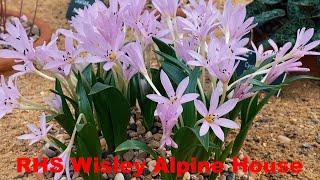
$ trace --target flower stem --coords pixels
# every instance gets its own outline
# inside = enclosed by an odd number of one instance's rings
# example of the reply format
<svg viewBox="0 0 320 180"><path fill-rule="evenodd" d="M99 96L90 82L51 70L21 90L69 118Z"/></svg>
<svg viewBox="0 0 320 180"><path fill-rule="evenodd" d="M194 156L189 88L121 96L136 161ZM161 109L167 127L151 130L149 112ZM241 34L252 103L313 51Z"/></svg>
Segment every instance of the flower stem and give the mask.
<svg viewBox="0 0 320 180"><path fill-rule="evenodd" d="M182 128L183 126L184 128L184 123L182 115L179 116L179 120Z"/></svg>
<svg viewBox="0 0 320 180"><path fill-rule="evenodd" d="M52 77L47 75L36 69L33 71L33 72L41 77L42 77L51 81L55 81L55 78Z"/></svg>
<svg viewBox="0 0 320 180"><path fill-rule="evenodd" d="M227 82L223 82L223 91L222 96L220 100L219 106L221 106L224 102L225 101L228 88L228 83Z"/></svg>
<svg viewBox="0 0 320 180"><path fill-rule="evenodd" d="M206 99L203 88L199 79L197 79L197 82L199 89L202 100L204 104L205 106L206 104Z"/></svg>
<svg viewBox="0 0 320 180"><path fill-rule="evenodd" d="M148 75L149 74L144 74L145 79L146 79L149 84L153 89L156 93L157 95L161 96L161 94L157 89Z"/></svg>
<svg viewBox="0 0 320 180"><path fill-rule="evenodd" d="M54 111L46 108L47 107L39 106L41 107L37 106L30 106L20 105L19 108L21 110L43 110L49 112L53 114L57 114L58 113Z"/></svg>
<svg viewBox="0 0 320 180"><path fill-rule="evenodd" d="M195 123L194 127L196 127L200 124L204 122L204 118L203 118L199 120Z"/></svg>

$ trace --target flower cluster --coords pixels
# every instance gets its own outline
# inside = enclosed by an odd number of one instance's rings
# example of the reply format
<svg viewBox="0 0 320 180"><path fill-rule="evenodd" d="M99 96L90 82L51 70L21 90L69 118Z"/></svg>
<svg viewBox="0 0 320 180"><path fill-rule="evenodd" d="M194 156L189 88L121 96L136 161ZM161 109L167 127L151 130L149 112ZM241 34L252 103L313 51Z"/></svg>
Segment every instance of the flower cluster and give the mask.
<svg viewBox="0 0 320 180"><path fill-rule="evenodd" d="M234 120L239 112L235 110L237 105L250 98L255 98L259 91L253 91L255 85L269 85L283 73L295 71L306 71L310 69L302 68L299 59L306 55L320 55L312 50L319 45L320 41L310 42L315 30L303 28L298 31L296 44L287 43L280 47L272 40L268 41L272 49L265 50L262 45L258 46L251 42L253 50L249 50L250 39L246 36L255 26L253 17L246 18L246 7L240 5L232 6L231 0L227 0L223 11L217 10L212 1L198 0L189 0L189 4L184 5L178 0L152 0L153 4L156 9L150 12L144 9L147 0L110 0L109 6L98 0L94 4L76 12L79 14L72 18L71 25L74 30L59 29L56 33L52 35L51 41L38 47L33 47L33 40L28 37L19 20L14 18L14 23L6 23L8 34L2 34L0 44L12 46L14 50L0 50L0 58L14 58L21 63L13 67L18 71L7 80L1 75L0 100L0 119L14 109L23 109L42 110L54 116L71 114L70 110L64 112L67 105L66 99L75 107L75 114L72 118L78 116L77 124L83 119L90 118L83 115L91 111L81 112L83 107L77 108L85 103L78 93L92 88L90 83L105 83L107 87L115 86L130 102L128 88L131 82L148 82L147 86L137 88L148 93L150 87L152 92L145 96L157 104L153 114L159 117L163 127L163 136L160 147L167 146L179 148L172 135L176 125L178 129L184 126L183 112L186 105L192 103L195 112L192 127L200 125L199 135L204 136L211 133L210 128L219 140L224 141L226 134L224 128L240 128ZM68 97L58 92L49 99L45 100L50 107L45 107L26 98L18 92L16 84L18 77L31 72L52 81L59 81L67 93ZM51 127L46 128L45 114L42 114L39 129L29 124L32 134L22 135L19 139L32 139L30 145L40 140L52 143L46 135ZM241 61L246 61L245 55L250 51L254 51L256 55L256 70L237 79L236 70ZM173 70L183 66L183 71L176 75L160 65L156 69L159 75L159 80L152 72L151 62L164 63L167 57L173 62ZM68 164L77 128L75 125L70 143L65 151L60 155L64 160L69 180ZM81 82L77 78L89 65L93 65L92 76ZM158 54L153 53L162 51L158 44L154 43L154 39L168 44L166 55L162 60ZM64 48L60 48L56 45L60 36L64 36ZM187 17L176 17L178 7L181 7ZM203 90L206 84L210 85L208 91ZM231 112L236 113L235 117L228 116ZM56 174L55 179L60 178L62 174ZM221 36L217 36L217 31L223 32ZM96 101L91 96L87 101ZM197 69L199 76L193 77ZM156 85L157 79L162 85ZM100 75L97 78L95 72ZM50 72L50 76L45 73Z"/></svg>

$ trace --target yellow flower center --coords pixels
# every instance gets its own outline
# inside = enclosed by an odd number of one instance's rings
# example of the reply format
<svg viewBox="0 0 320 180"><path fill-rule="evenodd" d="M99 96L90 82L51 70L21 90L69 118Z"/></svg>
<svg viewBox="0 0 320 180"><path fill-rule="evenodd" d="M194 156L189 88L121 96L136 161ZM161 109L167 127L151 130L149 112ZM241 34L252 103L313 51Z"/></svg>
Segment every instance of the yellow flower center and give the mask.
<svg viewBox="0 0 320 180"><path fill-rule="evenodd" d="M177 97L173 97L175 98L171 98L170 102L171 100L171 104L173 104L177 101Z"/></svg>
<svg viewBox="0 0 320 180"><path fill-rule="evenodd" d="M117 55L113 52L112 52L109 57L111 61L116 61L117 59Z"/></svg>
<svg viewBox="0 0 320 180"><path fill-rule="evenodd" d="M213 123L214 121L214 116L213 115L209 115L205 117L205 120L209 123Z"/></svg>
<svg viewBox="0 0 320 180"><path fill-rule="evenodd" d="M66 62L69 64L73 64L75 61L75 59L73 58L69 58Z"/></svg>

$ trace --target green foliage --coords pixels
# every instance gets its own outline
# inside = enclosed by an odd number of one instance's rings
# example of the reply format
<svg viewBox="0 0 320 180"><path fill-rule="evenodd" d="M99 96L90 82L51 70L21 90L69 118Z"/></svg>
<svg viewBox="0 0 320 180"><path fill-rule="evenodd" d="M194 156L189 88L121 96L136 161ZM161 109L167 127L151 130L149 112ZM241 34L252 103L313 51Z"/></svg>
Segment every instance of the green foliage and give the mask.
<svg viewBox="0 0 320 180"><path fill-rule="evenodd" d="M255 17L254 22L254 23L258 23L259 25L260 26L261 26L270 21L286 15L286 12L284 10L280 9L276 9L272 10L263 12Z"/></svg>
<svg viewBox="0 0 320 180"><path fill-rule="evenodd" d="M258 28L268 36L272 38L278 44L283 44L287 42L295 43L296 34L297 30L303 27L310 28L315 28L315 24L318 24L318 19L320 16L320 0L286 0L288 1L280 0L257 0L247 5L247 18L255 16L254 22L258 23ZM316 32L318 29L316 27Z"/></svg>

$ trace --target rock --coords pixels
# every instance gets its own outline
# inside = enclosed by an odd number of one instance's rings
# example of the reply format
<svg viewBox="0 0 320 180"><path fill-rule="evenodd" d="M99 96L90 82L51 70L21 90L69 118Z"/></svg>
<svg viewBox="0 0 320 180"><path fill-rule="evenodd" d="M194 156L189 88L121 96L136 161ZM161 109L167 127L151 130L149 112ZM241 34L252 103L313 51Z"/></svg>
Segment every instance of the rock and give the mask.
<svg viewBox="0 0 320 180"><path fill-rule="evenodd" d="M138 135L138 133L136 132L130 132L129 135L129 137L134 138L132 137L137 137Z"/></svg>
<svg viewBox="0 0 320 180"><path fill-rule="evenodd" d="M204 180L204 177L202 175L198 175L196 176L198 180Z"/></svg>
<svg viewBox="0 0 320 180"><path fill-rule="evenodd" d="M76 180L79 176L79 173L74 173L72 177L72 180Z"/></svg>
<svg viewBox="0 0 320 180"><path fill-rule="evenodd" d="M62 136L66 139L70 139L70 135L69 134L65 134Z"/></svg>
<svg viewBox="0 0 320 180"><path fill-rule="evenodd" d="M183 177L183 180L190 180L191 178L191 176L189 172L186 172Z"/></svg>
<svg viewBox="0 0 320 180"><path fill-rule="evenodd" d="M147 180L152 180L153 179L151 175L148 175L144 178Z"/></svg>
<svg viewBox="0 0 320 180"><path fill-rule="evenodd" d="M150 174L150 171L146 168L144 168L143 173L144 176L146 176Z"/></svg>
<svg viewBox="0 0 320 180"><path fill-rule="evenodd" d="M51 150L52 149L46 149L45 151L45 155L50 158L52 158L58 155L57 154L56 152Z"/></svg>
<svg viewBox="0 0 320 180"><path fill-rule="evenodd" d="M38 26L37 25L33 25L31 31L32 34L35 35L40 35L40 31Z"/></svg>
<svg viewBox="0 0 320 180"><path fill-rule="evenodd" d="M226 176L226 180L235 180L235 174L234 173L230 173Z"/></svg>
<svg viewBox="0 0 320 180"><path fill-rule="evenodd" d="M130 180L132 176L131 173L125 173L124 176L125 180Z"/></svg>
<svg viewBox="0 0 320 180"><path fill-rule="evenodd" d="M155 127L153 127L151 131L152 134L154 134L158 133L158 129Z"/></svg>
<svg viewBox="0 0 320 180"><path fill-rule="evenodd" d="M115 176L114 180L125 180L125 179L122 173L117 173Z"/></svg>
<svg viewBox="0 0 320 180"><path fill-rule="evenodd" d="M288 143L292 140L291 139L285 136L280 135L279 134L278 139L280 142L286 144L284 143Z"/></svg>
<svg viewBox="0 0 320 180"><path fill-rule="evenodd" d="M147 165L148 167L151 166L155 167L157 162L156 160L153 160L149 161Z"/></svg>
<svg viewBox="0 0 320 180"><path fill-rule="evenodd" d="M241 160L242 161L244 157L243 153L240 153L239 157L238 155L239 160Z"/></svg>
<svg viewBox="0 0 320 180"><path fill-rule="evenodd" d="M129 180L137 180L137 178L135 177L133 177Z"/></svg>
<svg viewBox="0 0 320 180"><path fill-rule="evenodd" d="M319 145L320 143L320 135L319 133L315 139L315 140Z"/></svg>
<svg viewBox="0 0 320 180"><path fill-rule="evenodd" d="M230 166L228 164L224 164L224 171L228 172L227 171L229 170Z"/></svg>
<svg viewBox="0 0 320 180"><path fill-rule="evenodd" d="M103 173L102 176L104 180L108 180L109 179L107 173Z"/></svg>
<svg viewBox="0 0 320 180"><path fill-rule="evenodd" d="M138 135L141 135L145 133L146 131L145 127L143 126L138 126L137 131Z"/></svg>
<svg viewBox="0 0 320 180"><path fill-rule="evenodd" d="M141 126L142 126L142 122L141 121L137 121L136 124L138 127Z"/></svg>
<svg viewBox="0 0 320 180"><path fill-rule="evenodd" d="M137 158L141 160L147 158L148 154L146 152L142 152L138 154Z"/></svg>
<svg viewBox="0 0 320 180"><path fill-rule="evenodd" d="M155 149L160 147L160 143L154 140L149 144L150 147Z"/></svg>
<svg viewBox="0 0 320 180"><path fill-rule="evenodd" d="M83 177L79 177L75 180L84 180L84 178Z"/></svg>
<svg viewBox="0 0 320 180"><path fill-rule="evenodd" d="M127 152L123 155L124 160L129 161L131 161L134 157L134 152L131 150Z"/></svg>
<svg viewBox="0 0 320 180"><path fill-rule="evenodd" d="M218 179L219 180L226 180L226 176L222 175L220 175Z"/></svg>
<svg viewBox="0 0 320 180"><path fill-rule="evenodd" d="M137 126L134 122L133 124L130 124L129 127L130 130L137 131Z"/></svg>
<svg viewBox="0 0 320 180"><path fill-rule="evenodd" d="M244 172L242 170L238 170L237 175L239 177L240 177L244 176Z"/></svg>
<svg viewBox="0 0 320 180"><path fill-rule="evenodd" d="M110 179L116 178L115 177L116 174L113 172L111 172L107 174L109 178Z"/></svg>
<svg viewBox="0 0 320 180"><path fill-rule="evenodd" d="M148 131L145 136L145 138L150 138L154 135L149 131Z"/></svg>
<svg viewBox="0 0 320 180"><path fill-rule="evenodd" d="M135 121L133 117L131 117L129 123L130 124L135 124Z"/></svg>

